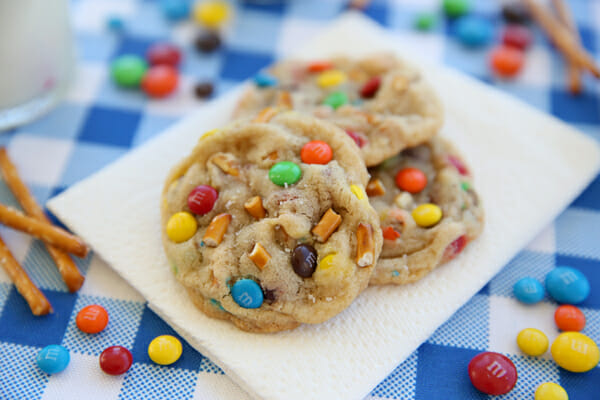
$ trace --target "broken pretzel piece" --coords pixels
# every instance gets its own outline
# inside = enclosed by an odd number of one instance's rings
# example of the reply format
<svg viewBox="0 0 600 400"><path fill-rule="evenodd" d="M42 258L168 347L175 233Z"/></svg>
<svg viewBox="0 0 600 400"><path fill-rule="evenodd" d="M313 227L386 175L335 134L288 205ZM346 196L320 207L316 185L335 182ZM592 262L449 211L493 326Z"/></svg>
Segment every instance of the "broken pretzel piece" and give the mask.
<svg viewBox="0 0 600 400"><path fill-rule="evenodd" d="M372 265L375 258L374 251L373 230L371 225L360 223L358 226L356 233L357 241L357 252L356 261L359 267L366 267Z"/></svg>
<svg viewBox="0 0 600 400"><path fill-rule="evenodd" d="M227 174L234 176L239 176L239 168L235 165L235 161L233 157L229 157L224 153L217 153L208 160L218 166L221 170Z"/></svg>
<svg viewBox="0 0 600 400"><path fill-rule="evenodd" d="M263 206L261 196L255 196L244 203L244 207L248 213L257 219L261 219L265 217L266 211Z"/></svg>
<svg viewBox="0 0 600 400"><path fill-rule="evenodd" d="M381 196L385 194L385 188L382 183L380 179L376 178L371 180L370 180L367 185L366 190L368 196L371 197Z"/></svg>
<svg viewBox="0 0 600 400"><path fill-rule="evenodd" d="M317 236L317 241L322 243L326 242L333 232L338 228L342 221L342 217L330 208L323 216L317 225L312 229L312 233Z"/></svg>
<svg viewBox="0 0 600 400"><path fill-rule="evenodd" d="M249 257L260 270L264 269L267 263L271 258L270 254L266 250L261 244L257 242L254 246L251 252L248 257Z"/></svg>
<svg viewBox="0 0 600 400"><path fill-rule="evenodd" d="M231 221L232 217L231 215L226 213L222 213L214 217L208 227L203 238L203 242L210 247L215 247L219 245L222 241L224 236Z"/></svg>

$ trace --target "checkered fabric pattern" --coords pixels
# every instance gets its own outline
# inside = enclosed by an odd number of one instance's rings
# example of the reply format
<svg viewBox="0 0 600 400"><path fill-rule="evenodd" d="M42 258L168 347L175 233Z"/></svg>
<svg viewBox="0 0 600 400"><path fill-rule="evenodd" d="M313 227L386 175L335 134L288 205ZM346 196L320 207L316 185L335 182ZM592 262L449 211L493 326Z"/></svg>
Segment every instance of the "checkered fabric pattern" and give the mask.
<svg viewBox="0 0 600 400"><path fill-rule="evenodd" d="M0 144L7 146L23 177L40 203L93 173L204 104L193 96L193 85L200 79L214 82L217 96L298 46L345 9L345 0L293 0L273 5L257 5L234 1L235 17L225 31L225 46L211 55L198 53L192 43L198 27L188 22L167 21L160 10L161 2L134 0L74 0L71 7L79 58L76 79L65 100L47 116L0 136ZM241 399L247 397L216 365L184 342L183 357L170 367L152 364L146 350L154 336L176 333L148 308L142 298L94 255L77 262L87 280L79 293L70 295L42 245L22 234L0 227L0 234L35 282L45 293L56 310L51 316L35 318L4 272L0 271L0 399ZM371 392L370 399L467 399L488 397L473 389L466 372L467 364L476 353L487 350L504 353L515 362L520 378L514 390L502 398L511 399L532 398L537 385L548 380L562 384L573 399L597 399L600 367L581 375L560 369L547 354L539 358L523 356L514 345L517 332L526 327L537 327L551 336L558 334L552 320L556 305L548 298L533 307L518 303L512 293L513 282L526 275L541 279L557 265L570 265L584 272L593 287L589 298L580 305L588 320L584 333L600 343L600 176L549 226L475 296ZM574 98L565 90L564 61L539 30L534 29L535 42L527 54L526 68L515 81L499 81L490 75L486 56L489 49L466 49L452 37L453 23L439 15L439 0L376 0L363 12L398 35L421 56L450 65L493 85L573 125L600 141L600 85L586 77L584 94ZM110 60L123 53L144 54L149 45L162 39L176 42L184 52L179 91L166 100L151 100L138 91L117 89L109 77ZM591 0L570 0L585 47L598 58L600 54L600 2ZM102 373L98 366L98 356L105 347L118 344L130 348L135 361L129 372L116 378ZM66 371L49 377L35 366L35 354L48 344L62 344L70 350L71 362ZM83 333L74 326L75 315L84 305L99 303L111 314L108 329L94 336ZM496 1L474 0L474 13L488 18L498 31L503 24ZM430 10L438 13L440 18L432 33L417 33L411 28L416 13ZM126 24L121 34L105 28L108 16L120 16ZM0 182L0 202L17 206L15 200L4 184Z"/></svg>

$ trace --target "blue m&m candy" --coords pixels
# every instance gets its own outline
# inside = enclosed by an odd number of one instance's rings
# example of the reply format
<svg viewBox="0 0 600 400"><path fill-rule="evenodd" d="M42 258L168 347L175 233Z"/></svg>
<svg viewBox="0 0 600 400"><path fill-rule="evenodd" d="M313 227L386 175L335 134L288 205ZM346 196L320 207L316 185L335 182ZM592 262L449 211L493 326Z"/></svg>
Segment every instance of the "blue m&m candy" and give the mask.
<svg viewBox="0 0 600 400"><path fill-rule="evenodd" d="M588 297L590 290L590 284L586 277L579 271L573 268L564 266L562 267L558 267L547 274L545 281L546 289L551 296L559 303L574 304L580 303Z"/></svg>
<svg viewBox="0 0 600 400"><path fill-rule="evenodd" d="M258 74L254 76L254 83L259 87L268 87L277 85L278 81L276 77L270 75L265 73L258 73Z"/></svg>
<svg viewBox="0 0 600 400"><path fill-rule="evenodd" d="M456 23L455 31L458 38L463 45L474 47L486 45L490 42L493 36L493 30L490 22L482 18L471 16L467 16L459 19Z"/></svg>
<svg viewBox="0 0 600 400"><path fill-rule="evenodd" d="M231 293L234 300L240 307L252 309L261 307L264 297L261 286L253 280L249 279L241 279L236 282L231 289Z"/></svg>
<svg viewBox="0 0 600 400"><path fill-rule="evenodd" d="M513 292L516 298L520 301L527 304L533 304L541 301L544 296L544 289L541 283L537 280L533 278L529 277L525 277L516 282L513 287Z"/></svg>
<svg viewBox="0 0 600 400"><path fill-rule="evenodd" d="M64 347L60 345L50 345L45 347L38 353L36 362L39 368L46 373L51 374L55 374L63 371L69 363L70 359L69 351Z"/></svg>
<svg viewBox="0 0 600 400"><path fill-rule="evenodd" d="M190 8L189 1L185 0L161 0L159 5L165 17L171 20L180 20L188 17L190 13Z"/></svg>

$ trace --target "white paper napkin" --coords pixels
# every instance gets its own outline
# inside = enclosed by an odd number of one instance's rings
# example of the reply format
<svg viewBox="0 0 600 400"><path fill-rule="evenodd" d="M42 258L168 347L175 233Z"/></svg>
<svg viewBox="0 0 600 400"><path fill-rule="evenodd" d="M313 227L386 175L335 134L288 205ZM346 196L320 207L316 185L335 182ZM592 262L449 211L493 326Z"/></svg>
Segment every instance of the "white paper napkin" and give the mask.
<svg viewBox="0 0 600 400"><path fill-rule="evenodd" d="M148 300L152 308L194 347L210 358L251 395L266 399L361 399L383 379L489 280L527 243L565 208L596 174L600 161L600 153L595 142L548 115L459 73L441 67L423 65L423 69L442 97L446 108L446 122L442 135L451 138L464 153L475 174L475 186L483 200L487 214L486 228L482 236L455 260L415 284L402 287L371 287L345 311L326 323L277 334L253 334L240 331L228 323L207 318L195 308L172 276L162 249L160 235L159 198L165 176L172 165L187 154L203 132L227 123L239 89L213 102L150 142L51 200L47 205L65 224L82 237L126 280ZM362 17L350 13L337 21L301 54L316 57L338 52L357 54L383 49L404 52L381 29Z"/></svg>

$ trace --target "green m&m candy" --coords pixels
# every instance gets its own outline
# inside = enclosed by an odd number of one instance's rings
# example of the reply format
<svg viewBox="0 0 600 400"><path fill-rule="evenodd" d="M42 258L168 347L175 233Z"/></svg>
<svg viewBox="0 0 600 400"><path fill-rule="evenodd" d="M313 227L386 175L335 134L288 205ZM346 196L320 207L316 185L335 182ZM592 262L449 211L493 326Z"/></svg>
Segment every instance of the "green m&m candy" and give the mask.
<svg viewBox="0 0 600 400"><path fill-rule="evenodd" d="M295 183L301 178L302 172L299 166L293 162L287 161L283 161L277 163L270 168L269 173L269 178L273 183L277 185L282 186L290 185Z"/></svg>
<svg viewBox="0 0 600 400"><path fill-rule="evenodd" d="M425 12L417 15L415 19L414 24L415 28L422 31L427 31L431 29L432 29L436 22L436 17L434 14Z"/></svg>
<svg viewBox="0 0 600 400"><path fill-rule="evenodd" d="M332 93L331 93L324 99L323 104L331 106L334 110L341 106L347 103L348 103L348 99L347 95L343 92L334 92Z"/></svg>
<svg viewBox="0 0 600 400"><path fill-rule="evenodd" d="M458 17L467 13L470 8L470 4L469 0L443 0L443 9L447 16L453 18Z"/></svg>
<svg viewBox="0 0 600 400"><path fill-rule="evenodd" d="M146 61L141 57L134 55L123 55L114 60L111 65L111 71L112 77L116 84L123 87L128 87L132 88L140 85L142 79L148 68Z"/></svg>

